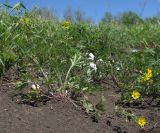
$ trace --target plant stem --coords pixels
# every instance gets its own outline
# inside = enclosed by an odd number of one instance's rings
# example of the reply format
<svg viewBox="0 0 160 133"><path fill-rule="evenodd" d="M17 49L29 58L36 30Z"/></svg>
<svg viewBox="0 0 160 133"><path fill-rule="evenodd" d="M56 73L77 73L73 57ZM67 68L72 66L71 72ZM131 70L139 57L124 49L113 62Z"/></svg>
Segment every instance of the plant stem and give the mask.
<svg viewBox="0 0 160 133"><path fill-rule="evenodd" d="M69 69L66 75L66 77L64 83L64 88L65 86L67 83L67 82L71 69L75 66L72 64Z"/></svg>

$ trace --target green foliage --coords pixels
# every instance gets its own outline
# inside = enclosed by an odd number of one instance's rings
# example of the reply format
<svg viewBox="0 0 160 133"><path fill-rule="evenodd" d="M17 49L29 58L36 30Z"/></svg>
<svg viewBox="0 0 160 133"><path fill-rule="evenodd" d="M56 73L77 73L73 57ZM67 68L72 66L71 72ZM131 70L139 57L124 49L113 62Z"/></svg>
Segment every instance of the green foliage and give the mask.
<svg viewBox="0 0 160 133"><path fill-rule="evenodd" d="M28 85L28 83L23 81L17 81L15 84L15 89L20 90L21 90Z"/></svg>
<svg viewBox="0 0 160 133"><path fill-rule="evenodd" d="M142 23L143 20L135 13L130 11L131 12L127 12L123 13L122 17L121 18L122 23L126 25L130 25Z"/></svg>
<svg viewBox="0 0 160 133"><path fill-rule="evenodd" d="M83 101L83 106L86 110L87 114L88 113L92 111L94 111L94 108L91 102L86 100Z"/></svg>
<svg viewBox="0 0 160 133"><path fill-rule="evenodd" d="M158 24L160 21L160 17L158 16L154 16L152 17L146 18L146 22L149 23L154 24Z"/></svg>
<svg viewBox="0 0 160 133"><path fill-rule="evenodd" d="M19 74L25 75L26 80L32 80L41 82L48 86L48 92L55 92L64 93L68 91L67 95L69 95L77 100L82 101L82 104L87 112L96 110L104 110L103 105L103 98L98 105L94 107L90 101L85 100L85 96L93 93L101 88L94 82L104 79L108 76L114 76L120 82L119 86L121 89L122 100L130 101L133 100L131 96L132 91L136 88L140 92L142 97L147 96L154 96L156 93L156 97L160 97L159 82L159 68L160 64L159 60L160 56L160 27L159 23L139 23L142 21L137 15L130 12L125 14L122 18L125 25L114 22L111 22L107 25L93 25L85 23L71 23L69 28L64 28L62 22L61 22L54 18L42 17L33 13L27 13L23 4L19 3L13 7L8 6L9 10L17 12L13 16L6 12L0 12L1 21L0 22L0 75L2 75L15 64L22 70L25 72ZM150 67L153 71L153 82L144 84L144 83L139 82L139 78L145 75L145 71ZM27 94L27 99L30 99L34 101L40 96L34 91ZM23 88L25 81L16 83L17 88ZM89 59L89 53L91 53L95 56L93 60ZM130 24L137 24L129 27Z"/></svg>
<svg viewBox="0 0 160 133"><path fill-rule="evenodd" d="M130 11L128 12L124 12L121 17L120 19L122 20L119 20L123 23L121 24L130 25L142 23L143 20L135 13Z"/></svg>
<svg viewBox="0 0 160 133"><path fill-rule="evenodd" d="M113 21L113 17L111 13L107 12L106 12L104 16L101 20L101 23L108 24L109 24Z"/></svg>

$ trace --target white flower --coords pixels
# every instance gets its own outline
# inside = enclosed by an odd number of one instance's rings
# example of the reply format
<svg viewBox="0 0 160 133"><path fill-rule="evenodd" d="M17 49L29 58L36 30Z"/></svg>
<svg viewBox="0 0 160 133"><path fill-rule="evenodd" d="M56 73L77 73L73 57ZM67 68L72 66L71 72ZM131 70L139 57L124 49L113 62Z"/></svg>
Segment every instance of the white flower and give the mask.
<svg viewBox="0 0 160 133"><path fill-rule="evenodd" d="M31 87L34 91L36 89L36 85L34 84L33 83Z"/></svg>
<svg viewBox="0 0 160 133"><path fill-rule="evenodd" d="M116 70L119 71L120 69L120 67L116 67Z"/></svg>
<svg viewBox="0 0 160 133"><path fill-rule="evenodd" d="M136 49L131 50L132 53L135 53L139 51Z"/></svg>
<svg viewBox="0 0 160 133"><path fill-rule="evenodd" d="M89 53L89 58L90 60L94 60L94 56L95 57L92 53Z"/></svg>
<svg viewBox="0 0 160 133"><path fill-rule="evenodd" d="M31 80L27 80L27 83L31 83Z"/></svg>
<svg viewBox="0 0 160 133"><path fill-rule="evenodd" d="M87 91L88 89L88 87L86 87L82 88L83 91Z"/></svg>
<svg viewBox="0 0 160 133"><path fill-rule="evenodd" d="M36 88L39 89L40 87L40 85L36 84Z"/></svg>
<svg viewBox="0 0 160 133"><path fill-rule="evenodd" d="M99 59L98 62L102 63L105 62L101 59Z"/></svg>
<svg viewBox="0 0 160 133"><path fill-rule="evenodd" d="M40 85L36 84L32 84L31 88L34 90L37 89L41 88L40 87Z"/></svg>
<svg viewBox="0 0 160 133"><path fill-rule="evenodd" d="M90 63L90 67L94 69L96 72L97 69L96 64L92 62Z"/></svg>

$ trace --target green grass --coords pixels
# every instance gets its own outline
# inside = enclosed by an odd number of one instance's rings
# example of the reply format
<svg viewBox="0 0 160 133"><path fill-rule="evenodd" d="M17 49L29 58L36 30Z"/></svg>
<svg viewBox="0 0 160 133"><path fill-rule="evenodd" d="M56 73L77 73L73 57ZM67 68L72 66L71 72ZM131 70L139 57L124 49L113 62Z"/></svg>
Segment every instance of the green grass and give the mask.
<svg viewBox="0 0 160 133"><path fill-rule="evenodd" d="M19 67L22 80L26 81L30 80L34 82L40 82L48 86L47 90L55 92L65 92L65 90L71 91L84 95L92 93L99 87L93 81L103 79L109 75L114 75L119 82L120 87L122 90L122 100L126 100L128 101L132 100L131 95L132 90L137 89L141 92L142 96L154 96L155 94L159 97L160 92L159 85L159 73L160 63L159 59L160 55L160 24L155 24L145 23L128 27L122 24L112 23L108 25L93 25L85 23L72 23L69 29L65 29L60 21L53 19L48 20L36 15L28 13L24 15L11 15L7 12L0 10L0 77L10 68L15 65ZM146 73L147 68L151 68L154 72L153 83L142 84L137 80ZM95 57L94 63L97 65L97 71L92 70L88 63L92 62L88 58L88 53L94 53ZM83 104L91 107L88 102L82 100ZM39 73L43 74L41 77L34 76ZM103 63L98 62L99 59L103 59ZM56 83L56 88L51 86ZM89 111L93 109L88 109Z"/></svg>

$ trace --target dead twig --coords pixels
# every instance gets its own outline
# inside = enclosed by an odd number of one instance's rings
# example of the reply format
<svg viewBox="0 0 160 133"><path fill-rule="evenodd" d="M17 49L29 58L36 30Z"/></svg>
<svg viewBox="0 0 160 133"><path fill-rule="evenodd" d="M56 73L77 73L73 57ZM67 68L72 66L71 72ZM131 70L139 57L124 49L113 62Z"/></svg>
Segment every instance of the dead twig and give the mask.
<svg viewBox="0 0 160 133"><path fill-rule="evenodd" d="M116 76L111 75L113 82L116 84L117 88L121 89L120 88L120 84L115 77Z"/></svg>
<svg viewBox="0 0 160 133"><path fill-rule="evenodd" d="M78 107L78 105L69 97L67 97L68 101L72 103L77 109Z"/></svg>

